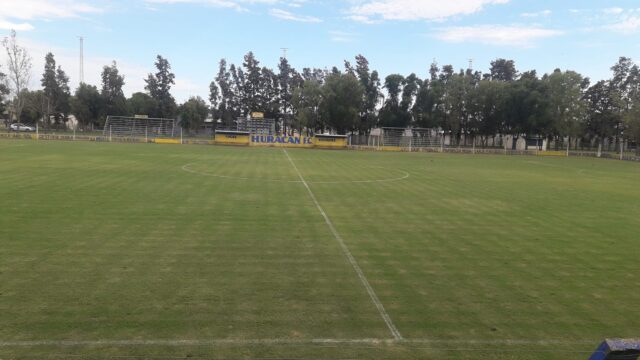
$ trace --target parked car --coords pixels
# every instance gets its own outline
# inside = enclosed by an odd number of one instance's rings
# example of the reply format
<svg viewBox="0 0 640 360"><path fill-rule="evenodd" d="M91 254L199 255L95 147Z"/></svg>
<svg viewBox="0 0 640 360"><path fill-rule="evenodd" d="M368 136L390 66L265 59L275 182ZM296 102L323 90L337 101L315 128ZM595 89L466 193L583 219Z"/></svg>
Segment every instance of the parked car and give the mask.
<svg viewBox="0 0 640 360"><path fill-rule="evenodd" d="M10 131L25 132L32 132L36 131L35 127L26 125L21 123L14 123L10 125Z"/></svg>

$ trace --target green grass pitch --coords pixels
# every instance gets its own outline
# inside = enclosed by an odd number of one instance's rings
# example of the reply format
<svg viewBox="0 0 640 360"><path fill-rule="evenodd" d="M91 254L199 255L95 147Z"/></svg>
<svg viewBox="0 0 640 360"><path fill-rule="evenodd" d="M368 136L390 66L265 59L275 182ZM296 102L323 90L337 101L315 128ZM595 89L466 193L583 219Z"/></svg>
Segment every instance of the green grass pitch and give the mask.
<svg viewBox="0 0 640 360"><path fill-rule="evenodd" d="M604 337L640 337L640 261L640 164L594 159L359 152L258 148L1 140L0 144L0 358L103 358L123 356L150 358L426 359L585 359ZM402 338L395 340L383 311Z"/></svg>

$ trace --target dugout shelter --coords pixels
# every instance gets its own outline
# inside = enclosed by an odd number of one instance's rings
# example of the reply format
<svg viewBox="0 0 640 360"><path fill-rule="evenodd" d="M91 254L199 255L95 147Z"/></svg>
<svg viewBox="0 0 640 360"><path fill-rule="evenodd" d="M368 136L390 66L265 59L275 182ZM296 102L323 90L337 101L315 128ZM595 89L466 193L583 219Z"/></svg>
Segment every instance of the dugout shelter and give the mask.
<svg viewBox="0 0 640 360"><path fill-rule="evenodd" d="M216 130L214 140L216 144L229 145L233 145L250 146L250 132L246 131L232 130Z"/></svg>
<svg viewBox="0 0 640 360"><path fill-rule="evenodd" d="M640 339L608 339L601 343L589 360L638 360L640 357Z"/></svg>
<svg viewBox="0 0 640 360"><path fill-rule="evenodd" d="M348 137L345 135L318 134L317 134L315 137L314 145L318 148L337 149L343 149L347 147L348 143Z"/></svg>

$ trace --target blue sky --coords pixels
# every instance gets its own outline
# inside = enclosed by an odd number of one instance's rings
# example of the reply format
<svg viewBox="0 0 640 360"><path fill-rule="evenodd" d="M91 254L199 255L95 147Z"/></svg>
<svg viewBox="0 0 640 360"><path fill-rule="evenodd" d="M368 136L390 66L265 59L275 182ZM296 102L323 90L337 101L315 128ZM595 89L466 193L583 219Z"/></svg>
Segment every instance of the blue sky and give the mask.
<svg viewBox="0 0 640 360"><path fill-rule="evenodd" d="M288 59L295 68L342 66L343 61L361 53L369 59L371 66L385 76L391 73L407 74L414 72L424 78L432 60L459 68L467 67L469 59L473 59L475 69L486 71L491 60L500 57L514 59L520 71L535 69L541 74L558 68L575 70L596 80L609 77L609 69L621 55L640 60L640 0L556 0L525 1L521 0L343 0L136 0L120 1L60 0L0 0L0 34L5 37L13 27L17 30L19 41L29 49L33 58L33 86L38 86L45 52L52 51L71 79L73 89L78 82L78 35L85 37L85 81L98 85L101 66L116 60L125 77L127 94L144 89L143 79L153 68L154 57L160 53L169 60L176 75L175 97L181 102L193 94L207 98L209 83L217 71L217 64L221 57L239 65L245 52L253 51L263 65L275 68L284 47L288 48ZM4 68L5 58L1 53L0 62Z"/></svg>

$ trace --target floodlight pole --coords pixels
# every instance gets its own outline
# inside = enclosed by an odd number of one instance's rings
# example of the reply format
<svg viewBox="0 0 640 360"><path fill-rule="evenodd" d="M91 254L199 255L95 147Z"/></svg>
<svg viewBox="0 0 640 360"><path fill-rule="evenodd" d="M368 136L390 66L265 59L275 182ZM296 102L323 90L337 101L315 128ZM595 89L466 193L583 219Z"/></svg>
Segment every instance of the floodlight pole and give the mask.
<svg viewBox="0 0 640 360"><path fill-rule="evenodd" d="M79 36L80 46L80 55L79 74L79 82L80 84L84 83L84 57L83 44L84 38L83 36Z"/></svg>

